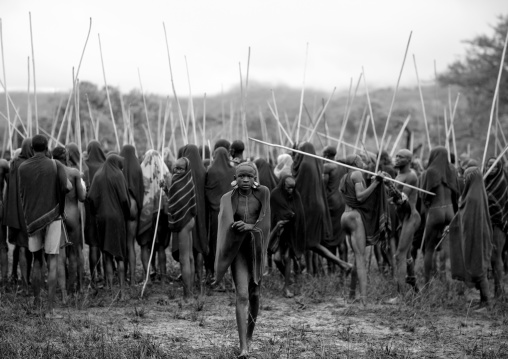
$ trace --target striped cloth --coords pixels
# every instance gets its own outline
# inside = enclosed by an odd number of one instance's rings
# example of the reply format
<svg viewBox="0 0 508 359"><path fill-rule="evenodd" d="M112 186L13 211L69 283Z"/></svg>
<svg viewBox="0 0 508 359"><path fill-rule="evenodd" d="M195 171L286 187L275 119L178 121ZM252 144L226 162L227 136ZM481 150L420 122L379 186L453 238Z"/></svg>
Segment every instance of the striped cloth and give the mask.
<svg viewBox="0 0 508 359"><path fill-rule="evenodd" d="M187 167L185 172L180 174L175 174L173 178L173 182L169 190L168 211L169 227L172 232L180 232L191 219L196 216L196 200L195 189L189 163L187 163Z"/></svg>
<svg viewBox="0 0 508 359"><path fill-rule="evenodd" d="M506 234L508 234L508 183L506 175L501 164L497 163L497 172L494 174L490 174L485 180L485 187L488 197L489 212L491 219L492 225L498 227Z"/></svg>

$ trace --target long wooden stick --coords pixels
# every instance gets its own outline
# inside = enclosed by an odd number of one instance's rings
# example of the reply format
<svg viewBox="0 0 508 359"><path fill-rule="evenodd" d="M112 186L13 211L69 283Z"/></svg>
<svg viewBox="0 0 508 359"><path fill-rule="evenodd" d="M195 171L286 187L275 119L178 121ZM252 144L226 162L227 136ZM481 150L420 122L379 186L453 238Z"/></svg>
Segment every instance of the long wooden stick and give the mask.
<svg viewBox="0 0 508 359"><path fill-rule="evenodd" d="M320 115L316 121L315 125L309 137L308 142L311 142L314 135L315 135L316 131L321 119L322 119L327 107L335 92L336 88L335 86L325 105Z"/></svg>
<svg viewBox="0 0 508 359"><path fill-rule="evenodd" d="M429 153L431 149L432 149L430 137L428 122L426 114L425 105L422 91L418 72L416 60L414 53L413 55L413 59L416 75L420 98L422 107L422 111L423 115L427 139L429 148Z"/></svg>
<svg viewBox="0 0 508 359"><path fill-rule="evenodd" d="M366 94L369 111L370 119L372 123L372 127L377 150L379 152L380 147L376 131L375 124L371 102L368 88L367 81L364 68L362 66L362 72L364 81L364 85ZM362 140L365 141L365 138Z"/></svg>
<svg viewBox="0 0 508 359"><path fill-rule="evenodd" d="M411 118L411 114L409 114L402 126L396 139L393 145L392 150L390 154L391 157L393 157L398 144Z"/></svg>
<svg viewBox="0 0 508 359"><path fill-rule="evenodd" d="M367 126L368 124L366 121L366 115L367 107L364 107L364 110L361 118L359 128L358 126L357 137L355 143L355 147L358 147L359 141L360 141L364 126ZM354 153L356 153L356 149L355 148Z"/></svg>
<svg viewBox="0 0 508 359"><path fill-rule="evenodd" d="M189 108L193 129L194 144L197 145L198 143L196 129L196 122L193 103L193 99L189 71L187 60L186 56L185 55L185 60L187 76L188 81L189 93Z"/></svg>
<svg viewBox="0 0 508 359"><path fill-rule="evenodd" d="M203 119L202 138L202 155L203 161L205 158L205 150L206 144L205 140L206 126L206 93L204 93L203 102ZM209 148L210 150L212 149L210 148Z"/></svg>
<svg viewBox="0 0 508 359"><path fill-rule="evenodd" d="M268 106L272 114L276 120L280 131L281 129L291 145L293 145L293 142L290 135L288 134L284 128L281 123L278 114L276 106L274 111L270 104L268 101ZM281 140L281 145L282 143L282 138Z"/></svg>
<svg viewBox="0 0 508 359"><path fill-rule="evenodd" d="M381 140L378 153L375 170L376 174L378 171L381 157L384 140L386 135L389 124L389 121L392 113L393 107L398 90L399 86L407 55L412 35L412 31L411 30L409 37L406 48L404 56L403 61L399 74L395 90L392 99L385 126Z"/></svg>
<svg viewBox="0 0 508 359"><path fill-rule="evenodd" d="M28 132L27 128L26 128L21 120L21 117L18 110L15 105L12 99L6 90L6 88L3 82L0 79L0 84L4 89L4 90L7 94L8 101L9 101L11 105L14 110L15 114L20 120L21 126L22 124L23 131L24 131L26 135ZM26 137L25 135L24 138Z"/></svg>
<svg viewBox="0 0 508 359"><path fill-rule="evenodd" d="M499 95L499 87L501 79L503 69L505 65L504 62L506 51L508 43L508 31L507 33L504 44L497 80L493 99L491 109L488 129L487 134L485 147L483 156L482 161L482 170L484 169L484 165L488 151L488 147L490 135L494 114L496 100Z"/></svg>
<svg viewBox="0 0 508 359"><path fill-rule="evenodd" d="M180 121L183 125L183 114L180 102L178 98L174 82L170 57L169 48L165 24L163 21L163 26L166 44L166 45L168 60L172 89L175 100L177 104L178 110L178 114L180 118ZM187 131L187 130L184 126L182 129L185 133L185 137L183 138L184 142L184 144L188 144Z"/></svg>
<svg viewBox="0 0 508 359"><path fill-rule="evenodd" d="M146 101L146 96L145 98L142 82L139 67L138 70L138 75L141 91L142 98L144 107L145 116L147 124L148 135L149 137L148 138L150 143L151 149L155 149L155 148L151 132L150 122L149 119L147 106Z"/></svg>
<svg viewBox="0 0 508 359"><path fill-rule="evenodd" d="M75 83L76 84L75 95L75 99L76 121L76 131L77 143L79 151L80 159L82 158L82 150L81 129L81 124L79 110L79 80L77 77ZM79 161L79 169L81 173L82 171L82 161Z"/></svg>
<svg viewBox="0 0 508 359"><path fill-rule="evenodd" d="M303 106L305 88L306 72L307 68L308 52L309 45L307 42L306 46L305 63L304 67L304 71L302 85L302 89L301 93L299 110L297 126L296 133L296 140L295 138L296 143L299 143L300 139L300 129L301 121Z"/></svg>
<svg viewBox="0 0 508 359"><path fill-rule="evenodd" d="M340 141L340 139L336 137L328 135L327 135L324 133L317 131L316 134L320 136L332 141L337 142L337 148L343 145L357 150L361 150L361 148L352 144L345 142L344 140ZM306 126L302 125L302 128L308 130L312 130L311 128Z"/></svg>
<svg viewBox="0 0 508 359"><path fill-rule="evenodd" d="M114 116L111 102L109 92L106 76L103 58L102 51L101 41L100 38L100 34L98 34L99 44L100 53L102 68L103 76L105 84L106 93L108 101L110 112L111 117L115 134L115 136L118 152L121 149L117 130Z"/></svg>
<svg viewBox="0 0 508 359"><path fill-rule="evenodd" d="M321 160L336 164L343 167L375 176L379 174L363 169L348 165L344 163L324 158L320 156L308 153L295 149L290 148L285 146L273 144L256 139L252 138L248 138L252 141L260 143L264 145L284 149L288 151L297 153L311 157ZM416 190L430 195L436 195L433 193L397 180L393 179L389 177L384 177L384 179Z"/></svg>
<svg viewBox="0 0 508 359"><path fill-rule="evenodd" d="M35 116L36 132L39 133L38 113L37 98L36 74L35 62L34 49L33 40L32 23L31 16L31 12L29 12L30 35L31 41L32 64L33 75L34 89L34 100Z"/></svg>
<svg viewBox="0 0 508 359"><path fill-rule="evenodd" d="M27 135L28 137L32 137L32 115L31 104L30 93L31 79L30 72L31 74L30 67L30 58L28 55L27 64L27 94L27 127L28 131ZM48 148L51 148L50 144ZM23 124L22 120L21 123Z"/></svg>
<svg viewBox="0 0 508 359"><path fill-rule="evenodd" d="M355 90L355 91L352 98L350 102L348 98L349 105L346 112L341 131L340 138L339 138L341 142L345 133L345 131L349 118L351 111L351 109L354 103L360 83L360 82L362 78L362 72L359 76Z"/></svg>
<svg viewBox="0 0 508 359"><path fill-rule="evenodd" d="M12 133L10 130L10 122L9 97L7 87L6 75L5 66L4 54L3 41L3 31L2 20L0 17L0 44L1 50L2 64L2 68L4 83L3 85L5 94L6 108L6 117L9 124L9 137L10 149L12 152Z"/></svg>

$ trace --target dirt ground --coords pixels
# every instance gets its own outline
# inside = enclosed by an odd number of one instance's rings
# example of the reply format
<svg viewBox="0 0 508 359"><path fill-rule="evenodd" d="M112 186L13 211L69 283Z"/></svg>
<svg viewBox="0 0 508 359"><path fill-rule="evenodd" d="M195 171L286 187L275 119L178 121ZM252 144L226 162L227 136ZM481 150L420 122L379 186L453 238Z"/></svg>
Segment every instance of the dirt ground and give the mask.
<svg viewBox="0 0 508 359"><path fill-rule="evenodd" d="M478 292L441 274L435 278L429 287L416 294L410 290L397 306L384 303L397 293L391 276L381 274L374 265L369 275L367 308L349 300L349 277L345 285L340 274L315 277L304 275L295 289L298 295L290 299L282 297L282 277L275 271L263 279L261 309L251 348L251 357L256 358L508 358L508 301L494 300L492 309L478 312L474 309L479 299ZM149 284L143 298L140 300L141 285L130 286L127 301L119 303L116 290L110 291L101 288L96 292L89 287L83 292L72 297L66 305L59 303L58 312L65 317L59 320L45 320L42 309L33 307L33 298L12 287L3 288L0 294L0 358L49 357L68 358L234 358L239 354L235 315L235 297L232 284L227 282L227 291L215 291L205 288L202 295L188 302L182 300L181 282L177 280L178 266L171 260L169 278ZM421 263L417 268L421 275Z"/></svg>

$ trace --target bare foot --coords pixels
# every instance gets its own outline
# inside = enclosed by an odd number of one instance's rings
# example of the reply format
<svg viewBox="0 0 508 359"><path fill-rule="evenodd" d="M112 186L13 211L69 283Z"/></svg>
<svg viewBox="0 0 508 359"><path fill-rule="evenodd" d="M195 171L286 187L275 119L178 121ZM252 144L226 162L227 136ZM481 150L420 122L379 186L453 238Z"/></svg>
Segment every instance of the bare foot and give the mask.
<svg viewBox="0 0 508 359"><path fill-rule="evenodd" d="M283 290L284 292L284 296L287 298L293 298L294 296L294 295L288 288L284 288Z"/></svg>
<svg viewBox="0 0 508 359"><path fill-rule="evenodd" d="M59 314L55 313L54 309L45 314L45 318L48 319L63 319L63 316Z"/></svg>
<svg viewBox="0 0 508 359"><path fill-rule="evenodd" d="M243 350L242 350L238 356L239 359L242 358L242 359L245 358L245 359L248 358L249 354L248 355L248 351L249 350L245 349Z"/></svg>

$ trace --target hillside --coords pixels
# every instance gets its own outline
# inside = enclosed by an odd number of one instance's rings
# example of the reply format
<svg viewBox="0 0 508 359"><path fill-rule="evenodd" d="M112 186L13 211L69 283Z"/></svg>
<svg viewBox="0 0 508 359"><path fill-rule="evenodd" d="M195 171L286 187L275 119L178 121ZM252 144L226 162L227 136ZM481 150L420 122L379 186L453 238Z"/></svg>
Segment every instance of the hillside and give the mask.
<svg viewBox="0 0 508 359"><path fill-rule="evenodd" d="M238 138L241 130L240 112L241 102L240 89L236 88L221 95L206 98L206 139L213 143L218 137L227 137L233 127L233 137ZM99 89L96 85L84 82L80 87L80 115L82 126L82 140L91 139L92 135L89 113L85 96L87 94L91 104L93 118L100 121L100 140L110 148L114 147L115 137L104 89ZM415 147L426 141L423 115L418 88L404 88L399 90L394 106L386 138L393 142L407 116L412 115L408 127L413 132ZM246 100L246 113L249 136L262 138L260 115L266 120L268 131L268 139L273 142L279 142L277 125L267 104L268 100L273 105L271 89L259 84L252 84L248 89ZM142 152L147 149L146 119L141 95L137 90L122 95L124 116L118 90L111 88L110 91L121 144L124 125L123 116L130 117L134 127L134 135L138 150ZM430 132L433 145L444 142L444 128L443 115L444 107L448 105L448 89L425 86L423 92ZM58 130L69 95L64 93L38 93L38 113L40 126L49 132L58 112ZM475 133L467 116L466 99L460 98L455 125L458 153L464 152L469 144L474 149L483 143L486 133ZM278 87L273 89L277 103L277 108L283 125L293 127L299 112L301 90L296 88ZM334 95L318 128L318 132L325 132L325 120L331 137L339 137L349 93L343 91ZM381 138L392 99L394 90L386 88L371 91L370 95L376 127L377 136ZM352 107L344 138L345 142L354 143L365 110L368 114L366 96L360 89ZM328 99L331 93L306 88L304 100L305 107L302 114L302 125L311 127L309 116L316 120L324 102ZM164 117L166 99L161 96L147 94L146 98L152 136L156 143L157 135L163 132L158 126L159 119ZM28 101L26 93L9 93L25 125ZM203 98L195 97L193 101L195 117L197 122L197 131L198 145L202 142L201 132L203 112ZM178 146L182 143L177 105L170 95L172 114ZM184 119L189 117L188 99L179 94ZM313 140L318 150L328 143L335 143L316 136ZM370 150L374 150L373 132L369 129L367 136L366 147ZM166 142L171 137L171 126L169 120L166 131ZM60 141L65 142L67 126L62 131ZM450 89L453 103L457 95L456 89ZM0 101L0 111L5 114L5 101ZM6 121L0 121L0 129L7 130ZM193 143L192 128L189 124L189 141ZM11 106L10 111L11 118L15 118L15 111ZM406 145L408 139L402 139L400 145ZM32 116L34 116L33 97L32 100ZM3 138L7 136L1 135L0 140L3 146ZM438 136L438 125L442 136ZM307 134L302 127L301 134Z"/></svg>

